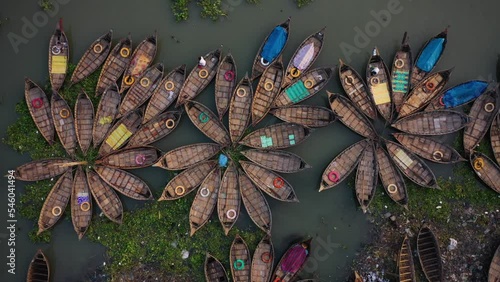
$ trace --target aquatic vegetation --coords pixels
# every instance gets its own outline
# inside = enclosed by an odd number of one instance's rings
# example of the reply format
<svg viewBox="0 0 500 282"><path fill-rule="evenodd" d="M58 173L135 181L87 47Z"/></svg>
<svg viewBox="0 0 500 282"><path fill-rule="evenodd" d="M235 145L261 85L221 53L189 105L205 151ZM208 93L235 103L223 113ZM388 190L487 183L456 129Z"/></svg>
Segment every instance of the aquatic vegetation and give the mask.
<svg viewBox="0 0 500 282"><path fill-rule="evenodd" d="M199 0L197 4L202 7L201 16L203 18L209 18L214 21L216 21L221 17L227 16L226 12L222 10L222 1L220 0Z"/></svg>
<svg viewBox="0 0 500 282"><path fill-rule="evenodd" d="M171 6L172 12L174 15L176 19L176 21L184 21L188 20L189 16L189 11L188 7L191 0L172 0L173 4Z"/></svg>
<svg viewBox="0 0 500 282"><path fill-rule="evenodd" d="M298 8L301 8L313 2L315 0L294 0L296 3Z"/></svg>
<svg viewBox="0 0 500 282"><path fill-rule="evenodd" d="M52 4L51 0L40 0L38 4L39 4L39 5L42 9L44 11L52 11L54 9L53 2Z"/></svg>

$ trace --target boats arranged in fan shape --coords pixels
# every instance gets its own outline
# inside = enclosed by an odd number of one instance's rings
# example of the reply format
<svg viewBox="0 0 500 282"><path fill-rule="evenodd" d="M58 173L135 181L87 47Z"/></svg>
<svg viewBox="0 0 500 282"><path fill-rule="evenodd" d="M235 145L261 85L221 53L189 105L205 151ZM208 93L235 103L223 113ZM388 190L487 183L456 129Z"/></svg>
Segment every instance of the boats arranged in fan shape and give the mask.
<svg viewBox="0 0 500 282"><path fill-rule="evenodd" d="M85 234L89 227L91 222L93 212L92 207L92 199L87 179L86 174L83 169L82 166L78 166L75 173L71 198L70 204L71 210L71 215L73 226L75 231L78 235L79 240L81 240Z"/></svg>
<svg viewBox="0 0 500 282"><path fill-rule="evenodd" d="M50 82L53 91L57 91L61 88L64 83L65 78L67 73L69 58L69 45L68 40L64 32L62 18L58 22L55 30L53 34L50 39L49 46L48 65Z"/></svg>
<svg viewBox="0 0 500 282"><path fill-rule="evenodd" d="M46 94L38 85L28 78L25 78L25 100L29 110L31 116L34 122L41 134L47 142L51 145L54 143L54 135L55 131L54 126L54 122L51 113L51 107L48 98Z"/></svg>
<svg viewBox="0 0 500 282"><path fill-rule="evenodd" d="M205 261L204 266L205 277L207 282L229 282L229 277L228 279L227 273L222 263L214 257L208 253L206 253L206 257Z"/></svg>
<svg viewBox="0 0 500 282"><path fill-rule="evenodd" d="M500 193L500 167L492 160L484 154L476 151L472 151L470 155L470 162L476 174L485 184L498 193Z"/></svg>
<svg viewBox="0 0 500 282"><path fill-rule="evenodd" d="M100 147L98 152L99 156L104 156L119 149L125 145L129 141L130 137L136 133L140 126L142 121L142 109L138 109L133 111L119 119L108 132L108 133Z"/></svg>
<svg viewBox="0 0 500 282"><path fill-rule="evenodd" d="M413 63L411 50L410 46L408 42L408 37L405 31L403 38L400 49L396 53L393 60L391 75L392 97L394 106L394 110L396 114L398 113L410 88L410 73L412 69L412 63Z"/></svg>
<svg viewBox="0 0 500 282"><path fill-rule="evenodd" d="M50 267L49 262L42 250L38 249L30 263L27 274L26 282L50 282Z"/></svg>
<svg viewBox="0 0 500 282"><path fill-rule="evenodd" d="M299 243L292 245L285 253L280 260L277 265L274 273L270 281L290 282L295 280L298 274L302 269L307 261L308 258L311 254L311 243L312 239L307 239Z"/></svg>
<svg viewBox="0 0 500 282"><path fill-rule="evenodd" d="M366 146L360 158L357 170L355 181L355 190L358 201L364 213L366 212L370 203L375 195L378 179L379 169L378 164L376 158L376 154L374 146L371 142L368 146Z"/></svg>
<svg viewBox="0 0 500 282"><path fill-rule="evenodd" d="M135 133L131 136L129 141L125 147L133 147L137 146L148 145L157 141L163 138L173 132L177 127L179 123L182 116L182 111L167 111L153 118L153 119L139 127Z"/></svg>
<svg viewBox="0 0 500 282"><path fill-rule="evenodd" d="M417 251L420 263L423 271L428 281L434 281L439 282L444 281L443 272L443 268L439 246L439 244L435 235L430 228L428 224L424 223L422 227L420 228L417 239Z"/></svg>
<svg viewBox="0 0 500 282"><path fill-rule="evenodd" d="M77 140L81 150L85 155L89 149L93 138L92 131L93 133L94 112L94 108L92 102L86 93L82 89L77 98L75 105L75 128Z"/></svg>
<svg viewBox="0 0 500 282"><path fill-rule="evenodd" d="M237 234L231 245L230 250L230 257L229 255L230 261L231 271L232 277L234 281L250 281L250 277L251 275L250 271L251 263L251 255L247 245L243 238Z"/></svg>
<svg viewBox="0 0 500 282"><path fill-rule="evenodd" d="M16 168L14 175L16 179L23 181L37 181L51 178L55 177L64 173L74 165L75 165L73 161L69 159L61 158L52 158L50 159L45 159L32 161L24 164Z"/></svg>
<svg viewBox="0 0 500 282"><path fill-rule="evenodd" d="M40 214L38 221L38 235L44 231L50 229L62 216L70 199L72 191L73 181L73 175L72 170L67 170L57 181L52 188L50 192L45 200L42 208Z"/></svg>
<svg viewBox="0 0 500 282"><path fill-rule="evenodd" d="M445 164L450 164L463 161L466 161L454 148L449 145L438 142L433 139L421 136L402 133L394 133L393 135L398 141L402 145L407 149L413 153L423 158L433 162Z"/></svg>
<svg viewBox="0 0 500 282"><path fill-rule="evenodd" d="M290 152L279 150L271 150L251 149L241 151L241 154L253 162L263 167L277 172L286 173L293 173L298 172L311 167L299 156Z"/></svg>
<svg viewBox="0 0 500 282"><path fill-rule="evenodd" d="M437 111L423 112L417 112L400 119L391 125L395 128L406 133L421 135L443 135L455 132L467 126L471 122L471 118L467 115L456 111L448 110L435 110Z"/></svg>
<svg viewBox="0 0 500 282"><path fill-rule="evenodd" d="M118 87L116 84L118 80L125 70L128 65L130 61L132 49L132 40L130 34L126 37L121 39L110 52L106 60L103 65L96 87L95 94L96 96L100 96L107 89L113 86L115 86L118 92Z"/></svg>
<svg viewBox="0 0 500 282"><path fill-rule="evenodd" d="M239 188L244 205L250 217L255 224L262 230L267 234L271 234L272 222L271 210L265 198L262 193L252 182L249 177L245 175L243 171L239 170L238 173L238 178Z"/></svg>
<svg viewBox="0 0 500 282"><path fill-rule="evenodd" d="M157 51L157 36L155 31L153 35L149 36L139 43L139 44L131 55L129 63L124 71L121 85L120 89L120 93L123 93L134 84L138 82L139 77L141 77L146 70L152 63L156 55Z"/></svg>
<svg viewBox="0 0 500 282"><path fill-rule="evenodd" d="M231 141L229 133L224 125L211 110L202 104L194 101L187 101L184 105L187 114L189 118L193 123L201 132L214 141L223 146L227 146L231 144Z"/></svg>
<svg viewBox="0 0 500 282"><path fill-rule="evenodd" d="M221 184L219 189L217 206L218 216L220 222L223 228L226 237L232 228L236 222L240 214L241 202L241 196L239 188L238 179L238 172L233 162L230 162L225 171L222 177Z"/></svg>
<svg viewBox="0 0 500 282"><path fill-rule="evenodd" d="M53 91L51 99L51 108L52 118L54 122L55 130L63 147L70 156L74 156L76 151L77 141L74 118L72 111L67 102L55 91Z"/></svg>
<svg viewBox="0 0 500 282"><path fill-rule="evenodd" d="M198 230L206 224L210 218L212 214L215 209L218 199L218 192L220 187L221 177L221 169L217 166L208 174L201 184L198 192L197 192L190 209L189 217L190 225L190 236L193 236L197 230Z"/></svg>
<svg viewBox="0 0 500 282"><path fill-rule="evenodd" d="M145 182L138 177L133 174L126 171L120 169L107 167L103 166L95 166L94 170L98 173L102 180L112 187L114 189L124 195L133 199L140 200L150 200L154 198L149 187Z"/></svg>
<svg viewBox="0 0 500 282"><path fill-rule="evenodd" d="M236 143L240 140L250 123L251 117L251 109L253 94L253 89L250 81L247 75L237 84L234 94L233 94L230 102L229 115L229 130L231 141L232 143Z"/></svg>
<svg viewBox="0 0 500 282"><path fill-rule="evenodd" d="M435 98L432 101L425 109L425 111L430 111L442 109L448 109L458 107L468 103L474 100L486 91L488 87L488 83L486 81L478 80L472 80L460 84L445 90Z"/></svg>
<svg viewBox="0 0 500 282"><path fill-rule="evenodd" d="M251 282L268 282L271 275L273 269L274 259L274 247L270 235L266 234L261 240L258 244L256 248L252 259L251 272Z"/></svg>
<svg viewBox="0 0 500 282"><path fill-rule="evenodd" d="M150 146L141 146L139 147L127 147L114 152L107 155L97 160L96 160L95 164L99 165L103 165L111 168L130 169L135 169L148 167L152 165L157 162L161 154L161 151L154 147Z"/></svg>
<svg viewBox="0 0 500 282"><path fill-rule="evenodd" d="M331 108L333 112L342 123L350 129L364 137L369 138L374 140L377 139L377 134L371 123L358 109L350 100L345 97L338 94L332 93L327 91L328 96L328 100Z"/></svg>
<svg viewBox="0 0 500 282"><path fill-rule="evenodd" d="M94 148L97 148L102 142L108 133L110 129L113 125L116 117L118 114L118 107L121 100L120 95L118 91L118 87L115 83L105 90L99 102L97 110L94 118L92 135Z"/></svg>
<svg viewBox="0 0 500 282"><path fill-rule="evenodd" d="M374 103L378 111L386 121L390 121L392 117L393 106L392 89L390 77L390 73L380 54L379 50L375 47L369 60L366 69L366 77L368 89L371 96L371 99Z"/></svg>
<svg viewBox="0 0 500 282"><path fill-rule="evenodd" d="M282 85L284 73L282 60L281 55L275 62L265 69L262 75L259 80L252 103L251 111L252 117L252 126L256 126L268 113L277 95L280 93Z"/></svg>
<svg viewBox="0 0 500 282"><path fill-rule="evenodd" d="M406 209L408 209L408 195L406 185L402 176L400 172L395 165L386 151L382 146L377 145L376 147L377 161L379 169L379 174L382 186L383 186L387 194L393 201L402 206Z"/></svg>
<svg viewBox="0 0 500 282"><path fill-rule="evenodd" d="M246 146L259 149L282 149L297 145L310 136L311 130L301 125L289 123L278 123L280 124L275 124L262 128L256 130L244 137L239 143Z"/></svg>
<svg viewBox="0 0 500 282"><path fill-rule="evenodd" d="M163 169L175 171L189 168L199 163L209 159L219 153L223 146L213 143L197 143L179 147L168 152L163 155L153 166L163 168Z"/></svg>
<svg viewBox="0 0 500 282"><path fill-rule="evenodd" d="M235 60L231 53L229 53L223 58L218 66L215 79L215 100L218 116L221 121L223 117L228 110L231 99L237 83L237 68Z"/></svg>
<svg viewBox="0 0 500 282"><path fill-rule="evenodd" d="M438 62L442 55L445 49L447 41L447 35L448 27L446 29L426 42L415 59L415 63L412 70L411 77L411 85L414 87L426 77L434 68Z"/></svg>

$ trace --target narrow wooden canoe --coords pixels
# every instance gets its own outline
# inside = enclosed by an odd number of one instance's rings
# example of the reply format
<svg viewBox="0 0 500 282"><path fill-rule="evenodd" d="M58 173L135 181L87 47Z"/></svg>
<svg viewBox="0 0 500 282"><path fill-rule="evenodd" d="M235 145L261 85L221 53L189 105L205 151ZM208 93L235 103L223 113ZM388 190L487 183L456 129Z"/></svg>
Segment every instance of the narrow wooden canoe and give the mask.
<svg viewBox="0 0 500 282"><path fill-rule="evenodd" d="M63 30L62 21L62 17L58 22L55 30L53 34L50 39L49 46L48 65L50 82L53 91L58 91L62 86L64 82L66 75L68 66L69 56L69 45L68 40Z"/></svg>
<svg viewBox="0 0 500 282"><path fill-rule="evenodd" d="M164 154L153 166L173 171L186 169L191 167L199 163L209 159L214 156L221 151L222 147L218 144L210 143L197 143L176 148Z"/></svg>
<svg viewBox="0 0 500 282"><path fill-rule="evenodd" d="M210 52L203 56L206 61L206 65L202 67L196 65L191 71L181 89L176 103L176 107L183 105L187 100L192 100L204 90L216 75L217 69L221 59L221 53L222 55L220 48Z"/></svg>
<svg viewBox="0 0 500 282"><path fill-rule="evenodd" d="M398 267L399 281L404 282L416 282L416 277L414 264L412 252L409 237L405 236L400 249L398 257Z"/></svg>
<svg viewBox="0 0 500 282"><path fill-rule="evenodd" d="M76 150L77 142L74 119L72 111L67 102L54 90L51 99L51 111L54 124L56 132L62 145L70 156L74 156Z"/></svg>
<svg viewBox="0 0 500 282"><path fill-rule="evenodd" d="M291 16L286 21L276 26L271 32L265 39L259 49L257 53L252 67L251 81L261 76L265 69L275 61L282 53L285 48L289 38Z"/></svg>
<svg viewBox="0 0 500 282"><path fill-rule="evenodd" d="M377 139L377 134L372 124L359 110L350 100L345 97L338 94L332 93L327 91L329 103L331 108L333 112L343 124L352 130L364 137L372 139Z"/></svg>
<svg viewBox="0 0 500 282"><path fill-rule="evenodd" d="M97 83L95 95L100 96L107 88L114 86L121 75L122 75L125 69L128 65L130 61L131 57L130 55L132 51L132 40L130 34L127 37L120 40L111 51L109 55L104 63ZM118 89L118 86L115 87Z"/></svg>
<svg viewBox="0 0 500 282"><path fill-rule="evenodd" d="M420 136L401 133L394 133L393 135L398 141L402 145L407 149L413 153L423 158L433 162L445 164L449 164L464 161L466 161L454 148L446 144L441 143L429 138L424 137Z"/></svg>
<svg viewBox="0 0 500 282"><path fill-rule="evenodd" d="M87 180L92 194L98 205L105 216L112 221L121 225L123 217L123 206L121 201L118 196L109 185L104 182L99 176L98 174L91 170L87 171Z"/></svg>
<svg viewBox="0 0 500 282"><path fill-rule="evenodd" d="M221 179L221 170L217 165L208 175L203 181L200 186L201 187L196 194L190 209L189 219L190 223L190 236L193 236L195 232L205 225L210 218L215 208L218 198L218 193L220 185Z"/></svg>
<svg viewBox="0 0 500 282"><path fill-rule="evenodd" d="M207 252L205 261L204 266L205 277L207 282L229 282L228 276L226 271L223 265L214 257L208 253Z"/></svg>
<svg viewBox="0 0 500 282"><path fill-rule="evenodd" d="M368 139L364 139L347 148L334 158L329 164L323 172L319 190L319 192L335 187L337 185L347 178L347 177L354 169L358 165L363 151L370 145L370 141Z"/></svg>
<svg viewBox="0 0 500 282"><path fill-rule="evenodd" d="M237 81L237 67L233 56L229 53L223 58L221 62L218 66L215 81L215 100L218 116L221 121L223 117L228 110L232 95L235 89Z"/></svg>
<svg viewBox="0 0 500 282"><path fill-rule="evenodd" d="M241 205L241 197L238 185L238 173L234 164L231 162L226 169L222 177L221 183L218 195L218 199L217 206L218 216L219 220L222 225L225 234L227 235L234 225L239 217Z"/></svg>
<svg viewBox="0 0 500 282"><path fill-rule="evenodd" d="M118 92L118 86L114 84L107 89L106 89L104 93L99 102L97 110L95 114L92 133L93 137L93 145L96 149L102 142L108 133L110 128L111 128L118 113L118 107L120 103L121 98Z"/></svg>
<svg viewBox="0 0 500 282"><path fill-rule="evenodd" d="M286 252L282 257L278 264L272 277L271 281L275 281L286 282L294 281L298 274L302 269L311 253L311 243L312 239L308 239L299 243L292 245Z"/></svg>
<svg viewBox="0 0 500 282"><path fill-rule="evenodd" d="M391 141L386 140L386 144L388 152L390 156L396 165L404 175L405 175L412 181L418 185L430 188L439 189L436 178L431 169L427 165L427 164L414 154L400 145Z"/></svg>
<svg viewBox="0 0 500 282"><path fill-rule="evenodd" d="M117 151L107 155L100 159L96 160L96 164L105 166L113 168L126 169L134 169L147 167L152 165L157 162L157 161L161 155L161 151L154 147L150 146L141 146L139 147L128 147Z"/></svg>
<svg viewBox="0 0 500 282"><path fill-rule="evenodd" d="M62 174L66 172L74 164L71 159L57 158L50 159L45 159L32 161L17 167L14 173L16 180L29 181L37 181L52 178Z"/></svg>
<svg viewBox="0 0 500 282"><path fill-rule="evenodd" d="M70 80L71 84L75 84L81 81L89 76L99 68L104 62L108 56L111 49L111 44L113 32L112 29L106 33L93 42L87 50L83 55L77 65L72 75Z"/></svg>
<svg viewBox="0 0 500 282"><path fill-rule="evenodd" d="M149 36L140 43L136 48L132 54L129 63L124 71L120 89L120 93L122 93L130 87L136 82L138 82L139 78L146 70L152 63L156 55L157 49L157 36L156 31L153 35Z"/></svg>
<svg viewBox="0 0 500 282"><path fill-rule="evenodd" d="M123 98L119 108L119 115L122 116L136 109L142 105L152 96L154 91L157 87L162 79L164 68L162 62L154 65L145 71L144 71L142 75L138 77L138 83L134 83L129 89Z"/></svg>
<svg viewBox="0 0 500 282"><path fill-rule="evenodd" d="M412 67L412 55L410 46L408 42L408 37L405 31L403 38L400 49L396 53L393 62L391 76L392 95L394 107L395 112L398 113L410 88L410 74Z"/></svg>
<svg viewBox="0 0 500 282"><path fill-rule="evenodd" d="M369 91L371 98L375 105L378 111L386 121L390 121L392 117L393 104L392 95L392 87L390 77L390 73L380 54L378 49L375 47L368 62L366 70L366 78Z"/></svg>
<svg viewBox="0 0 500 282"><path fill-rule="evenodd" d="M470 155L470 161L473 168L475 172L482 181L488 186L498 193L500 193L500 167L496 163L481 152L472 151Z"/></svg>
<svg viewBox="0 0 500 282"><path fill-rule="evenodd" d="M28 270L27 277L27 282L50 282L50 267L48 259L40 249L38 249L30 263Z"/></svg>
<svg viewBox="0 0 500 282"><path fill-rule="evenodd" d="M103 180L114 189L124 195L133 199L140 200L149 200L153 199L153 196L148 185L142 180L138 177L130 173L120 169L111 168L103 166L95 166L94 168L101 178Z"/></svg>
<svg viewBox="0 0 500 282"><path fill-rule="evenodd" d="M77 139L81 150L85 155L91 144L93 137L92 137L94 117L94 108L92 102L87 95L83 89L82 89L76 101L75 108L75 128Z"/></svg>
<svg viewBox="0 0 500 282"><path fill-rule="evenodd" d="M433 99L429 105L425 109L425 111L430 111L442 109L446 109L458 107L466 104L474 100L481 95L487 90L488 86L488 82L479 80L472 80L460 84L448 89L444 91Z"/></svg>
<svg viewBox="0 0 500 282"><path fill-rule="evenodd" d="M272 270L274 262L274 247L270 235L266 233L257 246L254 253L252 261L251 270L251 282L268 282L271 275Z"/></svg>
<svg viewBox="0 0 500 282"><path fill-rule="evenodd" d="M254 185L248 177L243 171L239 170L239 186L241 194L242 199L245 207L250 217L255 224L262 230L267 234L271 234L272 223L272 219L271 210L269 206L267 201L260 190Z"/></svg>
<svg viewBox="0 0 500 282"><path fill-rule="evenodd" d="M266 116L270 109L272 104L279 93L281 89L282 85L284 72L283 69L282 57L280 56L275 62L265 69L258 83L252 103L252 124L254 127Z"/></svg>
<svg viewBox="0 0 500 282"><path fill-rule="evenodd" d="M368 117L372 119L375 119L377 115L375 107L368 93L367 87L361 76L350 66L346 64L341 60L339 60L340 65L339 68L339 75L340 81L344 90L347 95L351 100L356 107Z"/></svg>
<svg viewBox="0 0 500 282"><path fill-rule="evenodd" d="M40 212L38 223L38 234L42 233L42 232L51 228L62 216L65 210L71 196L72 190L73 181L72 170L67 170L59 179L54 185L47 197Z"/></svg>
<svg viewBox="0 0 500 282"><path fill-rule="evenodd" d="M132 136L128 142L127 147L147 145L155 142L159 140L173 132L176 128L179 123L182 116L182 111L169 111L161 114L157 116L145 124L142 125Z"/></svg>
<svg viewBox="0 0 500 282"><path fill-rule="evenodd" d="M240 161L240 164L246 174L255 185L267 194L272 197L278 200L286 202L299 202L299 201L293 188L292 185L279 175L275 173L257 165L247 161Z"/></svg>
<svg viewBox="0 0 500 282"><path fill-rule="evenodd" d="M132 112L123 117L115 123L113 127L109 131L102 144L99 149L99 156L104 156L119 149L125 145L132 135L137 132L141 124L142 118L141 109Z"/></svg>
<svg viewBox="0 0 500 282"><path fill-rule="evenodd" d="M277 172L286 173L293 173L298 172L311 167L301 157L297 155L287 151L275 150L271 150L249 149L250 150L241 151L241 154L253 162L263 167Z"/></svg>
<svg viewBox="0 0 500 282"><path fill-rule="evenodd" d="M235 238L232 243L230 250L230 261L231 271L232 277L234 281L250 281L251 255L247 245L243 238L237 234Z"/></svg>
<svg viewBox="0 0 500 282"><path fill-rule="evenodd" d="M496 251L490 264L488 276L488 282L495 282L500 281L500 245L496 250Z"/></svg>
<svg viewBox="0 0 500 282"><path fill-rule="evenodd" d="M446 29L426 42L424 46L420 51L415 60L412 71L411 76L411 85L414 86L421 82L428 73L430 73L435 66L438 62L445 49L447 41L447 27Z"/></svg>
<svg viewBox="0 0 500 282"><path fill-rule="evenodd" d="M301 125L289 123L278 123L280 124L275 124L256 130L244 137L239 143L249 147L261 149L270 149L270 150L287 148L298 144L304 141L311 134L311 130Z"/></svg>
<svg viewBox="0 0 500 282"><path fill-rule="evenodd" d="M324 38L324 34L326 27L323 27L322 29L315 33L309 36L301 43L292 56L290 61L286 69L282 88L289 86L295 80L303 73L307 71L314 63L321 52L323 46Z"/></svg>
<svg viewBox="0 0 500 282"><path fill-rule="evenodd" d="M166 110L177 98L186 78L186 65L182 65L169 72L165 77L158 85L158 86L153 93L149 102L144 115L143 124L151 120L158 115Z"/></svg>
<svg viewBox="0 0 500 282"><path fill-rule="evenodd" d="M71 216L74 229L78 235L79 239L83 238L83 237L87 230L90 225L92 217L92 200L85 172L83 171L82 166L78 166L75 174L72 191L71 200Z"/></svg>
<svg viewBox="0 0 500 282"><path fill-rule="evenodd" d="M366 146L360 158L359 163L356 174L355 183L355 189L357 198L359 202L364 213L366 212L370 203L375 195L378 179L379 169L376 157L375 149L371 141L368 146Z"/></svg>
<svg viewBox="0 0 500 282"><path fill-rule="evenodd" d="M398 118L402 118L418 111L428 105L441 91L444 87L448 81L451 73L453 69L450 69L438 72L437 72L430 75L414 87L407 96L403 104L400 109Z"/></svg>
<svg viewBox="0 0 500 282"><path fill-rule="evenodd" d="M395 166L389 156L387 152L380 146L376 146L377 161L379 168L379 174L382 186L383 186L387 194L393 201L402 206L408 209L407 205L409 200L405 182L400 172Z"/></svg>
<svg viewBox="0 0 500 282"><path fill-rule="evenodd" d="M51 107L47 96L43 90L29 78L25 78L25 98L29 111L34 122L41 134L51 146L54 142L54 123L51 114Z"/></svg>
<svg viewBox="0 0 500 282"><path fill-rule="evenodd" d="M231 142L229 134L227 130L223 124L211 110L202 104L194 101L187 101L185 104L185 109L189 118L198 129L208 137L219 144L223 146L228 146Z"/></svg>
<svg viewBox="0 0 500 282"><path fill-rule="evenodd" d="M295 123L311 128L316 128L323 127L327 126L336 120L336 117L332 111L324 107L311 105L294 105L290 106L281 108L277 108L271 111L271 114L282 120L286 122Z"/></svg>
<svg viewBox="0 0 500 282"><path fill-rule="evenodd" d="M496 116L492 123L490 130L490 140L492 148L497 164L500 164L500 113L496 115Z"/></svg>
<svg viewBox="0 0 500 282"><path fill-rule="evenodd" d="M443 281L443 269L440 250L438 241L434 234L428 225L426 223L420 228L417 239L417 251L422 269L428 281Z"/></svg>
<svg viewBox="0 0 500 282"><path fill-rule="evenodd" d="M401 131L412 134L423 135L443 135L458 131L466 126L471 120L468 116L462 113L450 110L438 110L430 112L417 112L403 118L392 124L392 127L396 128Z"/></svg>
<svg viewBox="0 0 500 282"><path fill-rule="evenodd" d="M175 200L181 198L185 196L197 188L203 181L207 176L216 166L217 162L213 160L209 160L198 164L197 165L185 170L174 177L168 183L165 187L161 196L158 201L171 200Z"/></svg>
<svg viewBox="0 0 500 282"><path fill-rule="evenodd" d="M307 99L313 96L326 86L329 80L331 79L334 72L334 67L323 67L310 70L305 73L294 83L284 89L276 98L273 104L273 107L284 107L292 105L298 103Z"/></svg>
<svg viewBox="0 0 500 282"><path fill-rule="evenodd" d="M245 77L240 81L236 87L231 99L229 113L229 130L230 136L232 143L236 143L240 140L244 133L250 123L251 115L251 107L253 95L253 91L251 82L246 74Z"/></svg>

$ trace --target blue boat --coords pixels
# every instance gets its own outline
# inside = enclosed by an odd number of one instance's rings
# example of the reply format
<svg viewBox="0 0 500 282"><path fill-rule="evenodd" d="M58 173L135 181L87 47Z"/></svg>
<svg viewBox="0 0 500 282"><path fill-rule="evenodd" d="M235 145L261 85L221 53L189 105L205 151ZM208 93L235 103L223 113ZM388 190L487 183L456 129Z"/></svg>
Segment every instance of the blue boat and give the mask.
<svg viewBox="0 0 500 282"><path fill-rule="evenodd" d="M448 109L457 107L468 103L474 100L486 91L488 87L488 82L480 80L471 80L458 85L453 87L446 90L434 100L427 107L424 111L429 111L441 109Z"/></svg>
<svg viewBox="0 0 500 282"><path fill-rule="evenodd" d="M427 74L431 72L438 62L442 55L445 49L447 41L447 27L446 29L426 42L424 46L421 50L416 59L412 70L411 79L411 85L415 85L422 80Z"/></svg>

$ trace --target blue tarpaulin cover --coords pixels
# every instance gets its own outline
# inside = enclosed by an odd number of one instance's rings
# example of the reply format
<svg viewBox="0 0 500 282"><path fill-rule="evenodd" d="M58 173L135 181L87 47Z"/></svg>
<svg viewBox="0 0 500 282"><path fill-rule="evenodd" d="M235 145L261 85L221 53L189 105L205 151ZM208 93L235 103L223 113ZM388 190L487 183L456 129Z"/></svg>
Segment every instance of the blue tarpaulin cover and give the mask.
<svg viewBox="0 0 500 282"><path fill-rule="evenodd" d="M219 166L222 167L226 167L228 163L228 157L226 155L222 154L220 154L219 159Z"/></svg>
<svg viewBox="0 0 500 282"><path fill-rule="evenodd" d="M442 53L445 38L434 38L426 45L424 49L421 53L416 64L418 68L424 71L429 72L433 69L440 57Z"/></svg>
<svg viewBox="0 0 500 282"><path fill-rule="evenodd" d="M272 62L281 52L284 47L287 40L287 32L285 28L279 26L274 28L263 47L261 54L260 54L263 59L268 62Z"/></svg>
<svg viewBox="0 0 500 282"><path fill-rule="evenodd" d="M479 96L487 89L488 83L484 81L474 80L456 86L446 91L443 95L443 103L445 108L452 108L469 102L473 100Z"/></svg>

